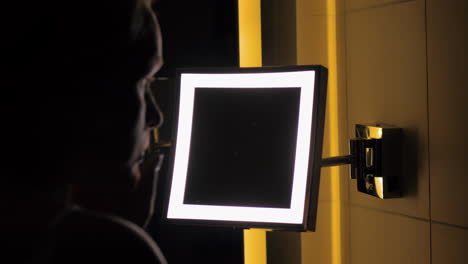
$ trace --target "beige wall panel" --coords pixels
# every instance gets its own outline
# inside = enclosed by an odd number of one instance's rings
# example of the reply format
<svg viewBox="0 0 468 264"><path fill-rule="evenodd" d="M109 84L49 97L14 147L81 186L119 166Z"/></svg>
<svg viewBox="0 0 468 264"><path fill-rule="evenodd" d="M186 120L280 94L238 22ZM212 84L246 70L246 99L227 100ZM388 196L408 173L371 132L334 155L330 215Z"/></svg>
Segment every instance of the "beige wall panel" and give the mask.
<svg viewBox="0 0 468 264"><path fill-rule="evenodd" d="M349 145L347 129L347 125L348 111L347 106L346 67L346 52L345 15L338 15L336 18L336 26L337 34L336 38L337 60L337 73L338 77L337 81L338 91L338 99L337 99L339 115L338 120L339 129L338 130L340 143L339 152L340 155L344 155L348 154L349 150Z"/></svg>
<svg viewBox="0 0 468 264"><path fill-rule="evenodd" d="M319 202L318 208L318 212L316 228L316 232L310 232L302 233L301 238L301 244L302 262L303 264L316 263L322 263L326 264L331 263L331 250L332 246L331 225L331 202Z"/></svg>
<svg viewBox="0 0 468 264"><path fill-rule="evenodd" d="M463 264L467 263L468 259L468 252L467 248L468 242L468 230L441 224L432 224L432 264L444 264L448 263L453 264Z"/></svg>
<svg viewBox="0 0 468 264"><path fill-rule="evenodd" d="M345 202L341 203L341 226L341 250L342 260L340 264L347 264L351 263L350 260L350 239L351 236L350 231L351 220L350 219L350 212L351 212L349 203L348 202Z"/></svg>
<svg viewBox="0 0 468 264"><path fill-rule="evenodd" d="M322 168L321 170L319 192L319 201L328 202L334 201L335 202L349 202L349 180L350 175L349 170L347 166L342 166L341 168L337 168L338 170L338 175L336 172L334 173L331 172L330 168ZM334 192L340 191L338 195ZM337 189L331 189L335 187Z"/></svg>
<svg viewBox="0 0 468 264"><path fill-rule="evenodd" d="M377 263L382 264L426 264L430 263L430 229L429 222L387 213L370 209L366 209L352 206L350 214L351 221L350 226L350 248L351 264L373 264Z"/></svg>
<svg viewBox="0 0 468 264"><path fill-rule="evenodd" d="M348 186L349 184L349 179L350 175L349 171L346 166L344 166L338 170L338 174L334 173L333 174L329 168L322 168L320 177L321 177L320 181L319 192L319 201L328 202L334 201L337 202L349 202L349 193L350 191ZM339 194L338 196L334 193L339 190ZM336 176L336 179L331 178ZM332 188L338 188L333 190Z"/></svg>
<svg viewBox="0 0 468 264"><path fill-rule="evenodd" d="M429 112L429 131L431 183L431 199L432 219L438 221L468 227L468 212L467 208L468 200L468 81L468 17L467 13L468 7L468 1L464 0L445 1L441 0L427 0L428 32L428 62Z"/></svg>
<svg viewBox="0 0 468 264"><path fill-rule="evenodd" d="M308 10L297 3L296 2L297 14L296 18L297 24L297 29L296 33L297 37L297 62L299 65L314 64L320 64L327 67L328 62L327 49L327 30L326 26L327 20L327 16L317 16L307 15Z"/></svg>
<svg viewBox="0 0 468 264"><path fill-rule="evenodd" d="M380 7L390 5L402 3L403 2L414 1L416 0L343 0L346 2L345 5L346 11L355 11L363 9Z"/></svg>
<svg viewBox="0 0 468 264"><path fill-rule="evenodd" d="M346 17L347 54L348 120L348 134L353 138L355 124L383 123L393 125L404 129L404 137L402 142L403 152L401 156L402 166L402 198L382 200L357 192L354 179L350 184L350 203L368 207L376 208L422 218L429 218L429 185L427 140L428 142L426 60L425 39L425 12L424 1L420 0L350 13Z"/></svg>
<svg viewBox="0 0 468 264"><path fill-rule="evenodd" d="M337 204L333 202L320 202L318 208L318 217L315 232L307 232L301 234L301 242L302 264L313 264L317 263L324 264L340 263L344 264L348 264L347 256L348 234L347 229L349 222L348 208L341 204L341 211L339 215L336 214L336 208ZM341 219L333 223L332 219Z"/></svg>
<svg viewBox="0 0 468 264"><path fill-rule="evenodd" d="M330 170L326 169L322 169L321 172L320 178L319 193L319 201L322 202L331 202L333 199L332 192L331 187L332 189L332 178L335 174L332 174Z"/></svg>
<svg viewBox="0 0 468 264"><path fill-rule="evenodd" d="M326 15L327 13L327 0L296 0L297 11L298 16L304 16L302 12L306 12L308 16Z"/></svg>
<svg viewBox="0 0 468 264"><path fill-rule="evenodd" d="M301 12L307 12L307 16L315 16L320 15L318 16L328 15L343 14L345 10L345 0L296 0L296 4L298 7L298 14L301 14ZM266 0L264 1L270 1Z"/></svg>

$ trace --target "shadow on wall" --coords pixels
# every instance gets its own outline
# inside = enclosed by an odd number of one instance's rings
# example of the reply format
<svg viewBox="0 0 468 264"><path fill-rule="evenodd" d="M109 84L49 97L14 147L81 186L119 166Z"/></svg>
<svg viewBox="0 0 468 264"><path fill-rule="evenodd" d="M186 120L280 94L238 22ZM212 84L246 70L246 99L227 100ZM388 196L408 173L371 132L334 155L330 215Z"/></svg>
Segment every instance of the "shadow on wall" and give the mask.
<svg viewBox="0 0 468 264"><path fill-rule="evenodd" d="M422 166L422 162L420 160L419 153L422 151L418 148L424 145L419 142L417 127L413 129L403 129L402 148L401 158L402 166L400 181L401 193L402 197L413 196L417 196L418 190L418 174L420 166Z"/></svg>

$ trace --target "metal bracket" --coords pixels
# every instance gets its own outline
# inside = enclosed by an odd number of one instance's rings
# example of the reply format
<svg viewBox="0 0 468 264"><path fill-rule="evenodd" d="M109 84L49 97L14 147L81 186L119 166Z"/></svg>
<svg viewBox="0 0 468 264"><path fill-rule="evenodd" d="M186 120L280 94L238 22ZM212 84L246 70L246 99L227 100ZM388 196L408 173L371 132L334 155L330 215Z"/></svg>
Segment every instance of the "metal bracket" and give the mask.
<svg viewBox="0 0 468 264"><path fill-rule="evenodd" d="M341 165L350 164L350 177L357 180L357 187L358 191L375 196L381 199L399 197L400 193L399 180L401 160L400 161L401 151L401 128L381 125L362 125L358 124L355 128L356 138L350 140L350 155L322 159L322 167L336 166Z"/></svg>

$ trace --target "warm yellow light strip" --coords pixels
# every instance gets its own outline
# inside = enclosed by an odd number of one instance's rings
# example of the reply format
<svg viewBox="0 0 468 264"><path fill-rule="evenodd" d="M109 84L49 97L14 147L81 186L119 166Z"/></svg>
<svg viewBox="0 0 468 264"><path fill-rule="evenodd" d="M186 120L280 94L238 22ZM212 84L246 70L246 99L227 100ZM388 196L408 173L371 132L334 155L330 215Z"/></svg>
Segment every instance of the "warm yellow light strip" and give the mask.
<svg viewBox="0 0 468 264"><path fill-rule="evenodd" d="M266 231L261 229L251 229L244 231L244 264L267 264L266 239Z"/></svg>
<svg viewBox="0 0 468 264"><path fill-rule="evenodd" d="M261 29L261 0L238 0L239 20L239 49L240 67L253 67L262 66L262 52Z"/></svg>
<svg viewBox="0 0 468 264"><path fill-rule="evenodd" d="M261 0L238 0L239 20L239 63L241 67L257 67L262 66L262 53L261 30ZM265 230L258 229L244 230L244 264L267 264L266 234Z"/></svg>
<svg viewBox="0 0 468 264"><path fill-rule="evenodd" d="M328 66L329 70L328 83L328 97L329 125L330 140L329 145L329 152L330 156L335 156L340 155L339 150L339 122L338 117L339 113L338 102L338 73L337 50L337 34L336 21L337 17L336 8L336 0L327 0L327 32L328 54ZM330 175L331 179L331 194L332 198L331 217L331 255L332 264L342 264L341 237L341 222L340 171L340 167L332 167Z"/></svg>

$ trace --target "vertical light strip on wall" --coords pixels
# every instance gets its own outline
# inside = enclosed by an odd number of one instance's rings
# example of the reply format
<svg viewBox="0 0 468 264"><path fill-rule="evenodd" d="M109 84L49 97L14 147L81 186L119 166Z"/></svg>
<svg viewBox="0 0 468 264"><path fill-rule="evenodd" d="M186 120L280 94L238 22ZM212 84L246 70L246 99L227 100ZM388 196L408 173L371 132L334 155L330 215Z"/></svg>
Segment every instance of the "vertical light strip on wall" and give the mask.
<svg viewBox="0 0 468 264"><path fill-rule="evenodd" d="M249 230L244 230L244 264L267 264L266 231L262 229L251 229Z"/></svg>
<svg viewBox="0 0 468 264"><path fill-rule="evenodd" d="M253 67L262 66L262 53L261 30L261 0L238 0L239 20L239 49L240 67Z"/></svg>
<svg viewBox="0 0 468 264"><path fill-rule="evenodd" d="M261 30L261 0L238 0L239 26L239 60L240 67L255 67L262 66L262 53ZM260 229L244 230L244 264L267 264L266 239L266 231Z"/></svg>
<svg viewBox="0 0 468 264"><path fill-rule="evenodd" d="M338 81L337 42L337 27L336 23L338 15L336 11L336 0L327 0L327 38L329 77L328 78L328 102L330 135L329 146L329 152L330 156L336 156L340 155L339 150L339 122L338 117L339 113L338 100ZM331 194L332 198L331 209L331 259L333 264L342 264L342 254L341 249L342 245L341 240L341 203L340 190L341 192L340 179L341 175L339 167L330 167L331 173L330 172L331 181Z"/></svg>

